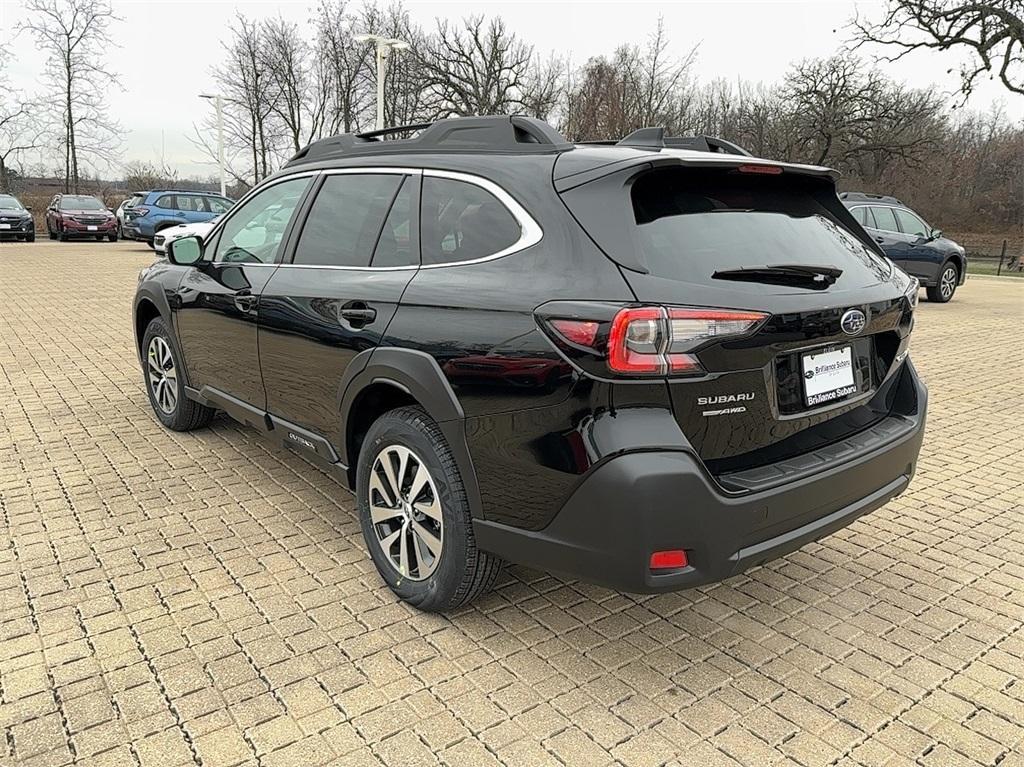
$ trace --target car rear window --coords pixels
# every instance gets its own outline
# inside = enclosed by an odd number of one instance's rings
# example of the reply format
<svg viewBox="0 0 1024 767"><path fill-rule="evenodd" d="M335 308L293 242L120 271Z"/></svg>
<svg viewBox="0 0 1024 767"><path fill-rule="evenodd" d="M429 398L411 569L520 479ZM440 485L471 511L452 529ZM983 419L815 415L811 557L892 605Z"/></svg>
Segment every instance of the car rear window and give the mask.
<svg viewBox="0 0 1024 767"><path fill-rule="evenodd" d="M838 222L810 191L781 177L669 169L649 172L634 181L631 191L636 243L644 263L652 275L691 282L707 282L714 272L747 267L802 264L844 267L880 260L859 239Z"/></svg>

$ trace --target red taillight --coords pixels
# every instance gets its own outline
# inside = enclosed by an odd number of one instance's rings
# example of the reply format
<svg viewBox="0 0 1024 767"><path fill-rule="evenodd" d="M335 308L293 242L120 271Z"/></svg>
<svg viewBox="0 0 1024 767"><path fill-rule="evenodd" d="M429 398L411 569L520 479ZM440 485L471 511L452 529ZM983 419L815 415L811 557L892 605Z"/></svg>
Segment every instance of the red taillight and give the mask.
<svg viewBox="0 0 1024 767"><path fill-rule="evenodd" d="M742 173L753 174L777 175L783 173L783 169L779 166L771 165L751 164L737 166L737 170Z"/></svg>
<svg viewBox="0 0 1024 767"><path fill-rule="evenodd" d="M651 554L649 567L652 570L682 569L688 566L688 558L685 550L666 550L664 551L658 551Z"/></svg>
<svg viewBox="0 0 1024 767"><path fill-rule="evenodd" d="M150 211L146 208L137 207L135 208L131 208L125 211L129 213L134 217L143 217L148 215Z"/></svg>
<svg viewBox="0 0 1024 767"><path fill-rule="evenodd" d="M769 315L759 312L688 308L636 307L619 310L613 319L609 335L607 360L609 368L614 372L628 374L697 374L705 372L696 357L689 352L710 339L748 334Z"/></svg>
<svg viewBox="0 0 1024 767"><path fill-rule="evenodd" d="M608 365L614 371L624 373L655 373L664 372L665 362L662 352L664 345L666 311L659 307L625 308L618 312L612 322L608 344Z"/></svg>
<svg viewBox="0 0 1024 767"><path fill-rule="evenodd" d="M565 339L575 344L590 348L594 346L600 323L593 321L562 319L553 319L550 323L555 330Z"/></svg>

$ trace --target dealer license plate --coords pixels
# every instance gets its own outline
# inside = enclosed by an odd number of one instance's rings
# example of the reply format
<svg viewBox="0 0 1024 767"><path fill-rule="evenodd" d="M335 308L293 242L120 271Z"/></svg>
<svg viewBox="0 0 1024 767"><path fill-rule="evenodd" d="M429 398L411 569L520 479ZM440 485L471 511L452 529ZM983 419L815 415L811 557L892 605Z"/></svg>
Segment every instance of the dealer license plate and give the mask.
<svg viewBox="0 0 1024 767"><path fill-rule="evenodd" d="M849 396L857 391L854 375L852 349L849 345L841 347L807 353L801 356L805 401L808 406L817 406Z"/></svg>

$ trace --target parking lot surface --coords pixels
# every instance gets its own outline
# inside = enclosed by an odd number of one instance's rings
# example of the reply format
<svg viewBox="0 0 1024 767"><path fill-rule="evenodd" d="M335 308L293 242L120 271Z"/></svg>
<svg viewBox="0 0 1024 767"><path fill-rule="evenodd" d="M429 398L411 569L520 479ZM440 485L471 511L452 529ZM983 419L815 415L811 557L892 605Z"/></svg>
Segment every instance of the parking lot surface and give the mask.
<svg viewBox="0 0 1024 767"><path fill-rule="evenodd" d="M0 764L37 765L403 765L769 765L1024 765L1024 283L972 277L948 306L921 303L911 354L931 391L928 430L917 476L909 492L853 526L756 571L701 590L651 597L628 596L519 568L508 568L494 593L449 616L423 615L395 601L366 556L351 496L318 469L224 417L196 434L170 434L152 417L132 341L130 312L137 272L152 256L138 244L0 244Z"/></svg>

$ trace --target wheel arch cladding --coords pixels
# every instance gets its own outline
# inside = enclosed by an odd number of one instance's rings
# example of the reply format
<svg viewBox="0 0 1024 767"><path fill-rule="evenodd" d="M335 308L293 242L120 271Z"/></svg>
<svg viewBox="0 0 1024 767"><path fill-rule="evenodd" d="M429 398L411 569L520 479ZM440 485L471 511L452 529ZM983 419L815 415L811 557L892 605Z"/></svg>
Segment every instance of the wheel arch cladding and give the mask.
<svg viewBox="0 0 1024 767"><path fill-rule="evenodd" d="M473 517L483 517L479 488L465 433L465 417L461 406L447 379L432 356L417 350L387 347L367 351L362 365L355 358L350 364L341 388L340 412L342 419L343 450L339 451L342 462L347 465L350 485L354 488L355 470L361 438L372 421L394 407L413 405L421 408L438 424L456 460L466 491ZM370 408L364 415L360 408Z"/></svg>

